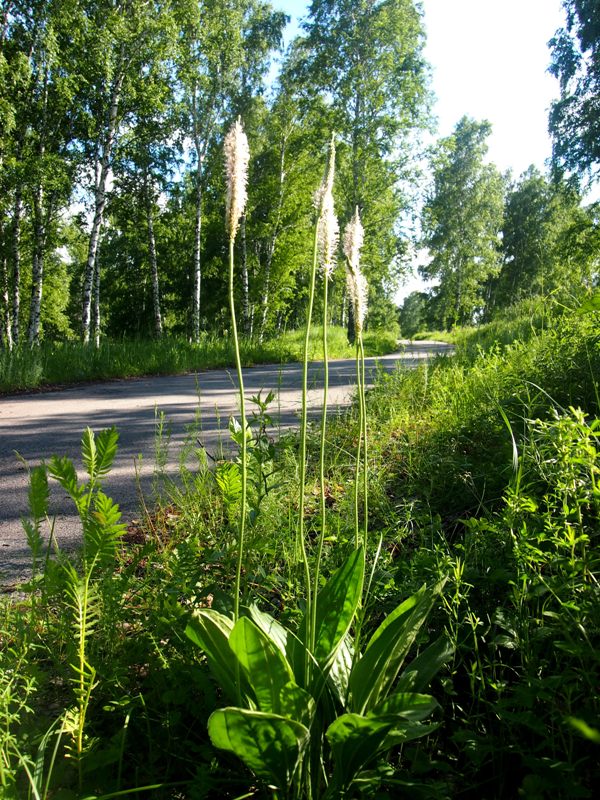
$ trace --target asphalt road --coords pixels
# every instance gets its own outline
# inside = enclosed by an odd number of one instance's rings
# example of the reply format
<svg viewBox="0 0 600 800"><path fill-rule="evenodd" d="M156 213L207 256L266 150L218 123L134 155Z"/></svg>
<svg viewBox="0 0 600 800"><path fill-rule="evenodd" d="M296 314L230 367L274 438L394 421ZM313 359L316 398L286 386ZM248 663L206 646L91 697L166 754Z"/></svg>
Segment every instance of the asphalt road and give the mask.
<svg viewBox="0 0 600 800"><path fill-rule="evenodd" d="M170 435L162 440L169 445L165 472L176 477L185 441L201 443L212 456L218 456L221 448L228 448L228 416L238 413L235 370L219 369L184 375L130 379L82 385L60 390L0 398L0 585L9 585L27 576L29 555L20 519L27 514L28 472L16 453L33 466L55 454L74 459L81 481L85 478L81 465L80 448L81 434L87 426L96 431L115 425L119 432L119 448L113 469L103 485L105 492L119 504L126 522L139 514L140 501L135 476L137 463L140 485L147 503L151 504L155 470L156 419L163 414ZM300 406L301 364L289 364L281 366L269 365L244 369L245 392L248 398L262 390L264 395L271 389L279 392L270 409L282 429L297 425ZM371 383L378 368L392 372L398 364L413 366L423 359L448 350L448 345L429 342L408 343L403 351L383 357L366 359L367 381ZM56 519L55 531L60 547L69 550L78 545L80 528L71 502L52 480L50 508ZM351 401L355 384L355 363L353 359L330 361L329 408L343 407ZM313 363L310 370L309 406L316 414L322 401L322 363Z"/></svg>

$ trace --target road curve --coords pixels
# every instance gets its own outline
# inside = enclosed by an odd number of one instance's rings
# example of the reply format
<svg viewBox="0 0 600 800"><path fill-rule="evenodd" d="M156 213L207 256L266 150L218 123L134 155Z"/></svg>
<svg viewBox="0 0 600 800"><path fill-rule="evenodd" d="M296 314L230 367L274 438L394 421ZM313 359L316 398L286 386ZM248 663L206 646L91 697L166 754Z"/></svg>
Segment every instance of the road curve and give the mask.
<svg viewBox="0 0 600 800"><path fill-rule="evenodd" d="M169 475L176 475L183 444L190 435L213 455L218 453L220 445L228 446L228 416L238 413L235 370L219 369L184 375L130 379L83 385L49 392L0 398L0 585L8 585L27 576L29 555L20 520L27 512L27 472L16 453L33 466L55 454L68 456L74 460L82 481L80 445L82 431L88 426L96 431L115 425L119 432L119 449L112 472L104 482L104 489L120 506L126 521L136 515L139 505L135 474L136 460L142 490L146 499L152 495L155 454L155 423L157 414L164 414L170 431L169 455L165 470ZM301 396L301 364L280 365L267 365L244 369L245 392L248 398L262 390L280 392L270 408L282 429L297 425ZM413 367L421 360L449 350L448 345L430 342L407 343L401 352L366 360L367 382L371 384L378 368L391 372L400 364ZM52 485L49 508L56 519L55 532L61 548L72 549L79 541L80 529L71 504L59 486ZM329 408L334 409L350 403L355 384L355 361L350 360L331 360L329 374ZM318 410L322 399L322 363L314 362L310 368L309 407Z"/></svg>

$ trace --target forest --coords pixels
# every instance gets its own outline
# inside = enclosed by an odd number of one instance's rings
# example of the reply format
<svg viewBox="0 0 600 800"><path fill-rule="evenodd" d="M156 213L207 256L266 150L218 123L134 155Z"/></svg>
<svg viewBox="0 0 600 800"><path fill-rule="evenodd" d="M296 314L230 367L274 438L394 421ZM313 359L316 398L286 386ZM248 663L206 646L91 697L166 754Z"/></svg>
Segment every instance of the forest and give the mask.
<svg viewBox="0 0 600 800"><path fill-rule="evenodd" d="M80 452L26 464L29 511L21 520L30 566L26 580L3 585L0 600L0 797L9 800L223 800L379 800L592 799L600 780L600 203L594 201L600 163L600 5L598 0L562 0L563 23L549 43L548 67L557 84L548 119L553 153L546 172L532 166L519 176L501 172L487 157L491 125L459 113L454 132L436 140L424 12L418 0L312 0L297 37L285 41L286 15L264 0L0 0L0 393L99 378L235 367L238 413L223 423L231 455L212 456L200 445L200 416L191 422L177 477L167 474L168 424L157 416L154 490L130 521L103 489L120 445L117 427L82 431ZM244 364L299 360L303 382L297 430L277 429L275 385L251 398L244 389ZM366 380L366 356L396 350L399 337L448 341L452 352ZM330 358L354 356L356 396L346 412L327 413ZM69 498L82 531L79 550L61 549L60 519L52 508L51 485ZM430 285L395 305L396 288L415 268ZM308 403L310 360L321 361L324 393L316 408Z"/></svg>
<svg viewBox="0 0 600 800"><path fill-rule="evenodd" d="M306 298L306 242L311 226L311 198L320 176L330 130L338 139L336 200L342 225L360 208L367 236L363 259L370 290L369 327L387 327L396 321L393 293L412 264L417 247L426 247L431 257L421 273L438 281L435 291L410 297L401 315L407 336L424 326L440 330L488 319L520 297L561 292L566 283L592 287L596 267L598 208L584 203L576 185L559 174L542 175L533 168L519 177L502 174L485 160L489 123L462 118L453 135L426 149L423 134L431 128L431 105L422 20L413 2L375 3L313 2L302 33L283 50L284 14L265 2L15 2L3 0L0 46L0 282L1 342L5 349L47 341L146 338L172 333L198 343L201 333L228 331L224 262L222 141L226 128L240 115L251 144L250 197L239 240L240 272L237 285L244 333L260 338L302 325ZM342 273L332 286L332 321L352 330L350 306ZM554 49L557 75L566 59L557 42ZM456 196L464 198L458 215Z"/></svg>

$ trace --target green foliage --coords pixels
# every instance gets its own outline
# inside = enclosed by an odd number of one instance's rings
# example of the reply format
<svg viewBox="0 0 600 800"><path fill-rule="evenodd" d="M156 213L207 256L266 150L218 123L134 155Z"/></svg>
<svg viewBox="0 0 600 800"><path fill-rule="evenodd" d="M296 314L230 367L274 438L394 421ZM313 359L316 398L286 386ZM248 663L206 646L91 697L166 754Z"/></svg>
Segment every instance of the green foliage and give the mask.
<svg viewBox="0 0 600 800"><path fill-rule="evenodd" d="M597 49L600 36L600 14L597 3L592 0L562 0L566 15L566 22L550 42L552 56L551 73L560 80L560 98L552 103L549 119L549 127L553 140L553 165L556 170L583 178L594 178L600 157L598 142L597 117L595 109L600 88L600 69L597 57Z"/></svg>
<svg viewBox="0 0 600 800"><path fill-rule="evenodd" d="M305 617L296 633L283 627L269 615L253 607L232 626L230 619L212 610L196 610L185 631L192 641L203 648L215 678L232 699L241 697L248 707L225 707L214 712L209 719L209 733L214 746L235 754L259 777L288 797L302 797L312 790L313 796L334 797L347 793L366 767L396 744L429 734L436 726L420 724L437 708L437 703L427 695L395 691L397 677L408 652L440 592L441 584L429 590L424 587L400 606L373 634L362 655L355 651L350 631L361 601L364 570L364 552L357 549L333 575L319 593L315 648L311 652L306 638L311 619ZM398 682L409 688L424 686L451 655L450 648L437 646L407 667ZM322 739L324 734L331 746L332 766L328 762Z"/></svg>
<svg viewBox="0 0 600 800"><path fill-rule="evenodd" d="M593 255L585 245L587 224L592 224L589 210L580 208L581 199L576 192L561 184L553 184L531 167L507 192L502 239L503 264L499 275L490 284L490 299L486 308L486 317L490 317L495 310L512 305L523 297L536 296L554 296L558 301L569 302L584 288L591 286L595 268Z"/></svg>
<svg viewBox="0 0 600 800"><path fill-rule="evenodd" d="M421 271L426 278L439 280L432 305L431 315L435 323L446 329L461 324L470 324L483 309L485 284L500 271L500 233L503 216L503 179L495 167L483 162L487 148L485 141L491 131L490 123L473 121L465 117L458 122L453 135L440 141L432 157L433 188L423 210L422 219L425 246L429 249L431 260Z"/></svg>
<svg viewBox="0 0 600 800"><path fill-rule="evenodd" d="M130 530L110 559L95 561L86 608L83 563L73 558L74 576L50 558L42 576L3 609L0 640L1 713L7 798L26 797L32 779L41 796L77 791L76 742L81 720L77 699L81 663L85 687L95 683L85 710L81 754L84 796L116 793L147 784L158 798L172 794L171 781L184 798L238 796L251 792L301 794L312 780L312 797L367 796L382 792L401 797L438 797L591 796L598 781L597 755L599 614L597 537L599 468L597 376L600 371L596 311L558 315L525 300L509 314L475 331L456 331L459 356L382 379L367 397L369 436L369 551L346 555L354 534L353 472L359 410L328 426L328 540L324 545L315 649L306 649L306 607L294 522L299 497L293 440L275 453L275 475L250 531L244 566L245 597L253 600L236 624L230 617L236 494L218 487L228 468L182 471L183 488L147 519L147 527ZM305 518L309 559L315 560L316 442L309 439ZM85 436L86 465L101 484L115 441ZM32 470L31 526L45 518L47 489L43 470ZM88 491L65 462L57 461L62 481L83 507ZM484 347L497 336L501 342L489 352L478 352L477 337ZM241 756L249 771L236 767L231 755ZM38 545L38 569L44 561L44 541ZM99 547L91 530L90 557Z"/></svg>
<svg viewBox="0 0 600 800"><path fill-rule="evenodd" d="M179 338L164 337L159 341L140 340L122 341L103 340L100 347L91 349L74 342L58 344L43 343L37 348L19 347L10 352L0 349L0 392L6 392L34 388L39 386L81 382L94 380L155 374L168 374L233 365L233 344L227 336L203 335L198 345ZM248 367L258 363L282 363L300 360L302 355L302 336L300 331L287 331L273 339L259 342L254 339L240 339L242 363ZM392 331L370 331L365 334L366 355L383 355L396 350L398 341ZM353 352L348 343L346 331L339 327L332 327L329 332L330 357L335 358L352 358ZM321 334L315 328L311 332L309 355L312 360L321 358L319 338Z"/></svg>

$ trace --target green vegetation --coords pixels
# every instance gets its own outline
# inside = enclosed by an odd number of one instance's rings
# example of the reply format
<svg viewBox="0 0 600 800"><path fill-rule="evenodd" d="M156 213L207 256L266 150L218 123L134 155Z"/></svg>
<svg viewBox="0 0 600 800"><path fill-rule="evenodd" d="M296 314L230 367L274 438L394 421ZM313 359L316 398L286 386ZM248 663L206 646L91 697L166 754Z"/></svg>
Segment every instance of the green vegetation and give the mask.
<svg viewBox="0 0 600 800"><path fill-rule="evenodd" d="M80 466L61 454L29 470L29 516L22 522L31 557L31 578L0 602L0 796L9 800L103 800L128 796L161 800L272 800L592 798L600 781L600 297L598 287L598 204L584 207L577 189L529 170L514 183L484 161L489 124L464 118L432 151L432 184L421 221L431 261L423 269L439 286L409 297L399 315L404 336L440 328L457 353L385 376L365 395L364 354L395 347L396 331L388 293L408 245L397 237L415 131L426 123L427 100L421 7L411 0L311 2L303 33L291 44L269 106L262 91L270 56L279 46L285 17L260 0L227 1L11 3L0 29L0 360L4 388L236 364L242 408L228 426L237 457L212 463L190 434L187 460L175 482L163 476L161 498L146 498L140 520L126 527L103 486L118 447L118 431L83 432ZM563 0L568 22L551 46L562 97L551 112L556 168L589 175L598 164L596 128L598 3ZM297 359L304 363L300 432L272 437L274 393L244 398L241 364ZM358 393L356 406L334 420L327 417L328 357L355 355ZM48 497L52 480L70 497L81 524L81 552L64 554ZM324 359L325 392L319 421L309 426L307 408L308 360ZM77 188L94 212L89 222L64 216ZM341 209L346 280L340 275L337 208ZM323 180L322 129L334 129ZM221 140L226 150L225 229ZM238 113L248 120L250 151ZM69 342L80 327L83 344Z"/></svg>
<svg viewBox="0 0 600 800"><path fill-rule="evenodd" d="M34 349L25 346L9 352L0 350L0 392L31 389L43 386L158 374L173 374L234 365L234 351L232 339L204 334L197 344L176 337L165 337L160 340L102 341L98 348L90 348L77 342L45 343ZM262 342L242 337L240 343L242 363L246 366L264 363L283 363L302 360L303 331L286 331L276 338ZM397 337L393 329L384 331L372 330L365 335L365 348L367 356L377 356L397 351ZM328 333L330 358L353 358L354 350L348 343L346 331L338 326L331 326ZM320 330L312 328L308 356L312 360L320 359Z"/></svg>
<svg viewBox="0 0 600 800"><path fill-rule="evenodd" d="M403 598L445 579L441 595L427 594L432 610L406 652L413 657L396 691L413 675L423 676L410 684L414 704L432 680L430 696L404 713L407 724L427 726L429 735L419 743L397 732L394 746L367 745L378 726L351 729L368 761L331 773L330 796L336 796L344 774L352 784L350 796L369 796L376 785L399 797L491 797L524 796L590 797L599 778L597 753L600 620L598 537L600 465L598 461L600 345L596 313L547 312L545 327L535 327L521 305L510 321L523 337L476 353L477 331L460 333L458 354L413 371L383 377L367 397L369 441L369 530L365 575L369 590L362 604L353 599L343 626L366 643ZM28 796L27 770L50 799L53 787L76 790L80 766L85 797L145 786L153 797L271 796L264 783L287 784L293 796L308 796L302 773L293 772L293 761L244 750L246 717L228 719L228 740L223 739L221 693L209 675L201 651L233 705L239 684L249 696L264 697L257 677L267 669L299 687L304 659L282 661L281 640L302 634L304 572L295 529L298 489L296 437L269 442L262 424L269 410L262 404L249 443L249 514L244 559L242 606L252 603L236 627L231 660L223 662L215 624L228 639L239 505L239 475L227 461L210 471L200 451L197 470L181 474L184 490L172 484L171 497L138 527L128 530L110 554L104 548L119 522L99 490L113 444L109 434L84 439L84 462L99 478L85 490L75 489L67 461L56 460L49 471L83 504L95 509L86 556L69 567L66 555L46 561L47 542L37 538L46 489L39 471L32 472L32 516L29 536L37 565L25 599L4 605L2 628L3 777L6 797ZM322 549L320 607L334 608L337 581L348 592L360 583L357 562L345 560L355 541L354 451L360 427L359 408L328 426L325 476L327 536ZM314 565L320 520L319 433L308 436L304 516L309 565ZM263 699L254 714L272 716L272 736L298 755L306 745L302 715L283 731L282 712ZM79 633L83 619L66 585L83 587L89 571L86 639ZM321 726L332 725L343 697L316 698ZM207 738L207 722L215 711L209 729L213 742L242 756L257 777L242 772ZM275 703L291 702L299 715L301 690L282 689ZM268 659L260 670L245 654L250 634L259 637L252 659ZM342 757L334 727L328 737L335 764ZM249 683L230 683L237 670Z"/></svg>
<svg viewBox="0 0 600 800"><path fill-rule="evenodd" d="M324 144L333 129L338 137L336 204L344 227L358 206L369 234L364 258L373 326L386 328L396 315L391 299L408 256L408 242L400 233L399 219L410 209L417 180L415 134L428 126L429 95L422 10L414 0L387 0L383 3L317 0L306 9L306 23L283 54L284 31L288 19L276 3L262 0L38 0L10 2L0 12L0 349L79 338L95 346L105 339L179 337L195 342L228 328L227 238L222 225L224 206L221 144L232 121L241 116L250 146L250 195L236 243L236 299L241 333L264 339L305 324L313 194L321 178ZM342 269L331 282L330 301L334 323L346 327L351 310ZM270 66L279 59L276 81Z"/></svg>

